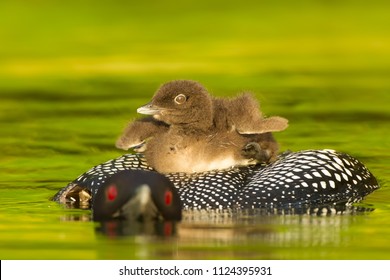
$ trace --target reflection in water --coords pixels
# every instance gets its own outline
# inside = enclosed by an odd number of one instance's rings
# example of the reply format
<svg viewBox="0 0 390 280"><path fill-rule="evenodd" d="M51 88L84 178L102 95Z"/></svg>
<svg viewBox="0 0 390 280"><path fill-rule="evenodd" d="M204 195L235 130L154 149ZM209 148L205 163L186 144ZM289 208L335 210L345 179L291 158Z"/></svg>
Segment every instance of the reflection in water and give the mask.
<svg viewBox="0 0 390 280"><path fill-rule="evenodd" d="M294 214L289 211L284 214L261 210L240 211L236 210L224 211L184 211L181 223L175 223L164 221L150 221L146 222L122 220L112 220L95 224L95 232L100 243L105 244L104 250L99 252L100 258L146 258L197 259L220 258L238 258L275 259L288 256L296 251L303 255L302 250L306 248L317 255L319 250L329 248L328 255L332 248L348 245L350 236L345 234L353 224L361 222L372 209L359 207L345 207L318 209L311 209L304 213ZM90 212L84 215L77 214L73 220L91 221ZM129 251L134 252L135 256L129 256ZM72 220L68 215L67 220ZM284 254L279 254L281 249Z"/></svg>
<svg viewBox="0 0 390 280"><path fill-rule="evenodd" d="M284 251L283 256L294 255L296 249L301 250L305 248L317 248L317 251L326 248L332 248L345 245L349 242L349 237L343 234L358 220L364 219L367 209L359 208L349 208L339 212L321 215L313 214L292 214L278 215L256 211L249 211L241 213L186 213L178 231L180 248L177 253L177 258L193 258L196 252L200 258L261 258L274 259L280 258L280 251ZM224 248L223 253L219 255L209 249L214 248ZM300 251L301 257L304 252Z"/></svg>
<svg viewBox="0 0 390 280"><path fill-rule="evenodd" d="M357 216L373 211L371 208L355 207L349 207L343 206L343 208L310 209L305 213L300 212L296 213L282 213L278 212L274 213L267 210L258 209L254 210L212 210L184 211L183 220L179 223L167 221L146 221L115 219L98 223L96 230L97 234L113 237L133 236L137 235L160 236L176 236L182 239L203 240L233 241L262 238L266 240L282 244L289 242L302 240L309 245L311 240L324 244L328 242L336 244L338 233L354 221ZM62 217L62 221L82 221L87 222L92 221L91 211L74 212Z"/></svg>
<svg viewBox="0 0 390 280"><path fill-rule="evenodd" d="M107 236L112 238L119 237L127 236L144 235L148 235L163 236L167 237L176 235L177 225L175 222L167 221L152 221L142 222L138 221L118 220L113 219L113 220L101 222L99 224L96 228L96 232Z"/></svg>
<svg viewBox="0 0 390 280"><path fill-rule="evenodd" d="M225 212L221 213L211 212L186 212L179 231L180 239L205 240L218 240L219 242L256 241L262 240L265 243L273 243L273 245L290 245L297 243L310 245L329 244L338 245L341 241L341 237L340 233L350 225L356 219L354 218L373 209L345 207L342 209L329 208L325 211L319 208L315 213L311 210L304 214L275 214L262 210L255 210L235 212Z"/></svg>

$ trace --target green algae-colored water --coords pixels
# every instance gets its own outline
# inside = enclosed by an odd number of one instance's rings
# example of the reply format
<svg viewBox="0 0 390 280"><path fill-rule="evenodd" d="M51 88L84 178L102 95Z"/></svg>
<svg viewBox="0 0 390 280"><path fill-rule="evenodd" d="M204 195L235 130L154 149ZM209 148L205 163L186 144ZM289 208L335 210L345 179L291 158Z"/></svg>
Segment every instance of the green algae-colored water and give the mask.
<svg viewBox="0 0 390 280"><path fill-rule="evenodd" d="M296 2L252 1L231 2L227 1L188 1L153 1L147 4L121 1L27 1L17 0L0 3L0 238L0 259L390 259L390 174L389 170L390 78L390 21L387 1L300 1ZM135 109L148 101L158 86L167 80L184 78L199 80L216 96L233 96L240 91L251 90L260 101L265 115L282 115L290 120L290 128L275 135L283 150L293 150L329 148L349 153L362 161L379 180L381 187L358 205L370 211L325 216L305 215L236 215L229 213L185 213L183 221L174 228L164 225L132 225L127 227L125 235L104 234L98 225L89 221L90 211L66 208L49 200L57 191L92 166L121 155L122 151L115 149L114 143L127 121L136 117Z"/></svg>

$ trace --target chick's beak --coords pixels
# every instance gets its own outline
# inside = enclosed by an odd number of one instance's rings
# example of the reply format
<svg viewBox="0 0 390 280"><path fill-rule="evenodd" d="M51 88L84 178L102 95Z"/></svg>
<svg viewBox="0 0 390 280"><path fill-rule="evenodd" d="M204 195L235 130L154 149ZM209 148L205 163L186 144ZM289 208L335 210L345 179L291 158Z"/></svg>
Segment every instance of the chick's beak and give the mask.
<svg viewBox="0 0 390 280"><path fill-rule="evenodd" d="M155 106L151 103L151 102L137 109L137 113L148 115L157 115L161 113L161 109L159 107Z"/></svg>

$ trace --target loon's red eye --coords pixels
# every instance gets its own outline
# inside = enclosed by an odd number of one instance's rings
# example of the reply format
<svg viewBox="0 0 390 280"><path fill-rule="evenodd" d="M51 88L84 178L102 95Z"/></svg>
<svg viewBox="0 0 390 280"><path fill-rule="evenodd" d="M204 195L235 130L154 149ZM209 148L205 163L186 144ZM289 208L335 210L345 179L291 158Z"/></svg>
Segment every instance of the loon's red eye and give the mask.
<svg viewBox="0 0 390 280"><path fill-rule="evenodd" d="M117 197L117 193L118 194L116 185L113 184L109 186L106 192L107 199L110 201L116 200L114 199Z"/></svg>
<svg viewBox="0 0 390 280"><path fill-rule="evenodd" d="M167 190L164 195L164 199L165 203L167 206L171 205L173 196L171 191L169 190Z"/></svg>

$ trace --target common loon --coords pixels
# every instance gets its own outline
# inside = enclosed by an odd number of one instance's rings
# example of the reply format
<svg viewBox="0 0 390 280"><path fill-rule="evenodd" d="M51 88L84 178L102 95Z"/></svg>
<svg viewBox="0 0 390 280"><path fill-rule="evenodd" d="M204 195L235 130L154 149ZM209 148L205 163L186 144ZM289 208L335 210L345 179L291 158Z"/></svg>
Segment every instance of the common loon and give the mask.
<svg viewBox="0 0 390 280"><path fill-rule="evenodd" d="M276 161L270 164L241 167L192 174L182 173L170 173L165 175L175 187L180 197L182 210L191 210L204 209L208 210L227 209L266 209L270 211L285 211L295 213L299 213L308 209L339 205L350 205L361 200L367 195L379 187L376 179L361 162L347 154L330 150L306 150L298 152L291 152L280 155ZM94 211L100 211L101 206L97 202L97 194L101 188L105 188L105 183L114 175L124 170L132 170L137 182L151 182L148 173L144 171L154 171L146 162L142 154L127 154L98 165L81 175L58 192L53 199L61 203L80 204L88 205Z"/></svg>
<svg viewBox="0 0 390 280"><path fill-rule="evenodd" d="M278 145L270 132L284 130L287 126L288 121L280 117L274 117L264 118L255 99L250 94L245 94L233 99L212 98L202 85L197 82L185 80L177 80L162 85L153 97L151 102L137 110L137 112L153 116L153 118L141 119L129 124L122 135L118 140L116 146L123 149L137 147L149 139L144 150L145 157L149 165L161 173L182 172L189 173L223 169L233 166L243 166L258 163L275 161L278 149Z"/></svg>

